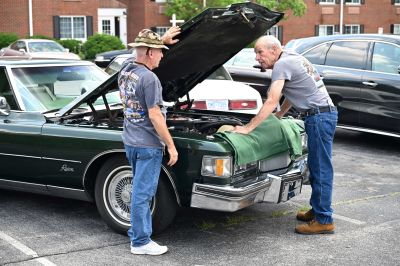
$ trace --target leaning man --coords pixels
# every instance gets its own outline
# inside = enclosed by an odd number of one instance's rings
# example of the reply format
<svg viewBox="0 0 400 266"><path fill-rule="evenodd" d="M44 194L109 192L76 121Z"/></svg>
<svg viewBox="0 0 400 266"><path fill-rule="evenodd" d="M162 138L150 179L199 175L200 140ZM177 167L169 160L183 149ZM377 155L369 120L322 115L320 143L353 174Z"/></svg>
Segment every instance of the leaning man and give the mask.
<svg viewBox="0 0 400 266"><path fill-rule="evenodd" d="M272 36L263 36L258 39L255 45L256 60L266 69L272 69L271 83L267 99L258 114L245 126L237 126L234 131L244 134L248 134L270 115L278 105L282 94L285 99L279 112L275 113L278 118L282 117L292 106L303 114L305 118L305 128L308 138L308 161L312 191L310 202L312 209L306 212L297 213L297 219L308 223L299 225L294 229L299 234L319 234L334 233L334 228L331 205L333 182L332 149L333 139L337 122L338 112L332 101L320 76L315 68L307 59L293 51L283 50L278 39Z"/></svg>
<svg viewBox="0 0 400 266"><path fill-rule="evenodd" d="M131 254L161 255L168 251L167 246L161 246L151 240L152 228L152 217L150 209L150 203L156 192L157 188L164 148L166 144L169 157L168 165L172 166L177 162L178 154L166 124L166 111L163 106L162 87L158 78L152 71L159 63L163 56L163 49L168 49L159 35L148 29L140 31L134 42L128 45L136 48L136 60L124 65L119 74L118 81L120 95L124 109L124 127L122 135L127 157L133 172L131 203L131 228L127 231L131 241ZM179 34L179 29L175 30L175 35Z"/></svg>

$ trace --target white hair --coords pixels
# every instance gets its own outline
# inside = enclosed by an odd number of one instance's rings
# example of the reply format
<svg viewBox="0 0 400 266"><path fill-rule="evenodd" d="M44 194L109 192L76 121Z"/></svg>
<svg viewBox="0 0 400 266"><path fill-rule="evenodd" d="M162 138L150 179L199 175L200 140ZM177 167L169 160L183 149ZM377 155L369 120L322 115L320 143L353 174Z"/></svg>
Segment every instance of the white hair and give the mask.
<svg viewBox="0 0 400 266"><path fill-rule="evenodd" d="M271 48L272 46L276 46L277 48L282 49L282 47L281 43L275 36L269 35L264 35L259 38L256 43L260 43L261 44L265 47L267 48Z"/></svg>

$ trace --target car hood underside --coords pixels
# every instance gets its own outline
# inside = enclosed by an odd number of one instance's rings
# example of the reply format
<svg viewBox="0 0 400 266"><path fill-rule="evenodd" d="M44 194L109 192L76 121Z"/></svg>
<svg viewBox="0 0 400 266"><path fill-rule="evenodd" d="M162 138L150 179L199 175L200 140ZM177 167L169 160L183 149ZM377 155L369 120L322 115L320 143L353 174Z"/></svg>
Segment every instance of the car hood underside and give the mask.
<svg viewBox="0 0 400 266"><path fill-rule="evenodd" d="M154 69L154 71L161 81L163 88L163 97L165 101L172 102L176 102L180 98L184 96L194 87L205 79L213 72L246 46L263 34L283 17L283 13L271 11L264 7L253 3L248 2L246 3L233 4L227 8L210 8L206 10L181 26L181 34L177 37L180 41L175 44L169 46L169 50L165 51L164 56L158 68ZM119 88L115 87L117 75L115 75L97 88L82 95L58 112L60 116L70 113L72 110L83 103L94 102L98 97Z"/></svg>

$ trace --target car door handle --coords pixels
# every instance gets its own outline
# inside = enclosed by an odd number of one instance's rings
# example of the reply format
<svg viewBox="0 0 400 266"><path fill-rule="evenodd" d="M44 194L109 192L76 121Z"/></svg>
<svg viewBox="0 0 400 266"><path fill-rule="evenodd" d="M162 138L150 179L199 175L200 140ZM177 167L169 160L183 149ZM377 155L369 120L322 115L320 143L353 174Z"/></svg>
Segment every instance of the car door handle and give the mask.
<svg viewBox="0 0 400 266"><path fill-rule="evenodd" d="M363 83L362 81L363 84L370 87L374 87L378 85L377 83L373 82L364 81Z"/></svg>

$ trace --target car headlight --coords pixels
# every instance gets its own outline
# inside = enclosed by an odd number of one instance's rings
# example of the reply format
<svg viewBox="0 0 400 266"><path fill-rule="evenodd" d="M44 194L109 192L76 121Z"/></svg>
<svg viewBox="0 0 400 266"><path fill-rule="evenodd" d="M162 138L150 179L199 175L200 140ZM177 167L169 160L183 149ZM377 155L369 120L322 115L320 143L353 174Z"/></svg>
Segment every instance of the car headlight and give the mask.
<svg viewBox="0 0 400 266"><path fill-rule="evenodd" d="M104 60L104 56L96 56L95 61L103 61Z"/></svg>
<svg viewBox="0 0 400 266"><path fill-rule="evenodd" d="M205 176L224 177L228 177L232 176L232 157L228 156L224 157L210 156L203 156L202 162L201 175Z"/></svg>

